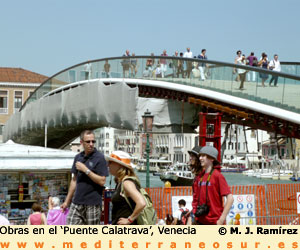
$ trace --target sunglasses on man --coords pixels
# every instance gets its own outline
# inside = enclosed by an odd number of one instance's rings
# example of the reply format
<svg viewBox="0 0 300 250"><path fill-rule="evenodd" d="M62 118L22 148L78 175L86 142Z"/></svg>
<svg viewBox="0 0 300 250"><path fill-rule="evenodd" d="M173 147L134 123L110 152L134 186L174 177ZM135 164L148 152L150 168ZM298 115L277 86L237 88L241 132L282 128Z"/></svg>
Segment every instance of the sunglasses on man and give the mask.
<svg viewBox="0 0 300 250"><path fill-rule="evenodd" d="M95 144L97 142L94 140L86 140L88 141L83 141L88 144L92 143Z"/></svg>

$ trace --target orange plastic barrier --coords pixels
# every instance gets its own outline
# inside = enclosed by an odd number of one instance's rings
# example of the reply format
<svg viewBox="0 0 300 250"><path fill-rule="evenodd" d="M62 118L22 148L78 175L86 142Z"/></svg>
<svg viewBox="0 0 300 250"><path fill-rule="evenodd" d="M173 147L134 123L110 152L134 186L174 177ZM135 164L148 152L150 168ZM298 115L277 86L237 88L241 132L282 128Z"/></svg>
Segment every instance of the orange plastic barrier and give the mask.
<svg viewBox="0 0 300 250"><path fill-rule="evenodd" d="M165 219L167 214L172 214L172 196L191 196L192 194L192 189L193 188L184 186L185 187L177 187L163 188L159 187L151 188L147 188L146 190L151 198L153 202L154 208L156 209L158 218L160 218Z"/></svg>
<svg viewBox="0 0 300 250"><path fill-rule="evenodd" d="M292 183L290 184L268 184L266 190L267 188L267 197L268 203L267 205L269 217L282 216L278 223L279 224L287 224L291 223L290 215L297 215L297 205L296 196L297 192L300 192L300 183ZM273 219L273 222L271 218L271 224L275 224Z"/></svg>

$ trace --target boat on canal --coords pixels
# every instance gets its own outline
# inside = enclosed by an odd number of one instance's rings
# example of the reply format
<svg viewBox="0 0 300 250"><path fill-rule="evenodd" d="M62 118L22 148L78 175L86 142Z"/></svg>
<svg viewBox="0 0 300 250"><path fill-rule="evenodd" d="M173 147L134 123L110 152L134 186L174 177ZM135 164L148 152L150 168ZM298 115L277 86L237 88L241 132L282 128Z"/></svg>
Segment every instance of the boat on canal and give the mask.
<svg viewBox="0 0 300 250"><path fill-rule="evenodd" d="M172 161L171 161L164 159L149 159L149 172L152 173L154 174L152 175L159 175L164 172L172 165ZM137 170L140 172L147 172L146 159L139 159L137 165Z"/></svg>
<svg viewBox="0 0 300 250"><path fill-rule="evenodd" d="M191 186L193 182L194 178L194 176L190 170L188 165L185 163L177 163L171 167L170 168L169 170L165 172L160 175L160 179L164 182L168 182L167 181L171 183L171 186Z"/></svg>

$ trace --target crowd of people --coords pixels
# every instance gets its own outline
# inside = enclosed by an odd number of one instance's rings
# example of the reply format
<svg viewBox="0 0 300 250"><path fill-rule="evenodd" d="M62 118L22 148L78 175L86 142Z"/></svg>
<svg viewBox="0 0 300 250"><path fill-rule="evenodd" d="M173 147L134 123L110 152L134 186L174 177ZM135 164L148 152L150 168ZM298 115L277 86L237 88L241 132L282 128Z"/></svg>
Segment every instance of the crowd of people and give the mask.
<svg viewBox="0 0 300 250"><path fill-rule="evenodd" d="M178 225L183 224L183 220L188 225L223 225L233 203L233 196L227 183L225 178L221 173L218 159L218 152L216 148L209 146L199 147L197 146L189 151L190 159L190 167L195 176L192 187L193 193L192 208L189 212L186 207L186 203L183 199L178 202L178 209L173 217L169 213L165 219L165 224L170 225ZM224 204L223 203L223 198L226 198Z"/></svg>
<svg viewBox="0 0 300 250"><path fill-rule="evenodd" d="M48 204L48 213L46 218L41 206L35 202L32 207L32 214L28 217L27 225L98 225L101 223L102 203L102 196L105 186L106 178L110 173L115 179L116 186L115 191L111 199L112 203L112 225L137 225L139 216L143 211L146 205L146 201L141 193L141 184L133 169L129 154L122 151L115 151L110 155L105 156L94 147L96 141L94 132L90 130L84 130L80 136L80 142L84 150L75 156L71 171L72 175L67 196L64 202L60 206L60 200L56 197L49 197ZM218 151L214 147L206 146L201 148L197 146L189 151L190 159L189 163L191 170L195 176L193 184L193 192L192 211L186 207L186 201L182 199L178 201L178 210L174 213L174 217L170 215L164 220L156 221L153 223L162 224L181 225L224 224L227 215L233 203L233 198L228 185L223 175L221 174L218 159ZM0 217L0 223L5 224L9 223L4 217ZM222 198L227 197L223 207Z"/></svg>
<svg viewBox="0 0 300 250"><path fill-rule="evenodd" d="M47 217L45 214L42 207L39 203L34 202L31 208L32 212L28 218L27 221L27 225L66 225L67 222L68 210L63 211L60 206L60 199L57 197L52 197L50 196L48 200L48 208ZM1 215L0 216L0 225L10 225L9 221L5 216Z"/></svg>
<svg viewBox="0 0 300 250"><path fill-rule="evenodd" d="M156 60L152 58L147 59L145 67L143 74L144 77L148 77L165 78L166 74L169 67L172 71L172 76L174 77L191 78L192 76L195 78L199 78L204 81L209 75L208 65L204 63L200 63L189 61L184 61L185 58L196 58L204 60L207 59L206 53L206 49L202 49L201 53L197 56L193 56L193 53L189 47L188 47L184 53L182 52L175 51L173 57L178 57L178 59L169 60L162 58ZM138 60L133 58L129 59L125 58L121 62L123 70L123 77L135 77L137 73L138 69ZM104 71L109 78L109 71L108 62L106 62L104 66ZM123 57L135 56L135 53L130 54L130 50L126 50L126 51ZM163 50L161 57L167 57L168 55L166 50ZM152 52L150 56L155 56Z"/></svg>
<svg viewBox="0 0 300 250"><path fill-rule="evenodd" d="M32 214L28 217L27 224L28 225L66 225L68 213L68 209L67 208L64 212L61 208L60 205L60 199L57 197L52 197L50 196L48 200L48 210L47 217L46 217L40 204L36 203L35 202L32 206Z"/></svg>
<svg viewBox="0 0 300 250"><path fill-rule="evenodd" d="M78 154L75 158L72 170L73 176L66 200L62 207L64 209L72 202L67 220L67 224L75 225L82 224L100 224L101 198L97 193L97 199L94 193L102 192L104 187L105 179L108 175L106 161L110 173L115 179L116 186L115 191L111 199L112 203L112 225L134 225L138 224L137 219L146 205L145 201L139 190L141 185L132 167L130 159L130 155L122 151L114 151L110 156L104 156L94 148L95 138L93 131L83 131L80 138L84 151ZM224 224L227 215L233 202L233 198L228 185L224 177L221 173L219 163L217 159L219 153L214 147L206 146L204 147L195 147L189 151L190 157L190 167L195 176L193 187L193 194L192 211L187 211L185 200L178 201L179 209L176 213L171 223L176 224L183 221L183 212L185 212L185 224ZM227 197L223 207L222 198ZM206 206L206 211L199 211ZM78 197L87 197L84 199L78 199ZM160 220L158 224L163 223Z"/></svg>
<svg viewBox="0 0 300 250"><path fill-rule="evenodd" d="M252 67L260 67L267 70L272 70L277 72L281 72L281 67L279 59L277 54L274 55L273 59L269 61L267 55L264 51L261 55L260 59L259 59L255 56L254 52L251 52L249 56L247 58L244 54L243 55L241 50L236 51L236 55L234 63L238 65L248 65ZM240 85L239 89L244 91L244 83L246 79L246 75L248 75L248 80L249 82L253 82L257 81L257 72L253 71L249 71L245 69L239 68L234 68L233 73L237 74L236 81L240 81ZM260 73L258 74L261 79L261 86L264 87L266 86L265 83L268 78L269 78L269 74L267 73ZM274 75L273 74L269 82L269 86L272 86L273 80L274 82L274 87L276 87L278 82L278 76Z"/></svg>
<svg viewBox="0 0 300 250"><path fill-rule="evenodd" d="M202 62L185 61L186 58L197 58L203 60L207 60L206 49L202 49L199 55L195 56L189 47L187 47L185 52L180 52L176 51L171 57L178 57L178 59L169 60L162 58L156 60L152 58L147 59L145 67L143 71L143 77L165 78L168 68L173 72L169 74L173 77L189 78L193 77L202 81L206 80L210 75L209 64ZM275 54L273 59L269 61L265 52L262 53L260 59L258 60L253 51L246 57L241 50L237 50L234 63L238 65L247 65L253 67L260 67L264 69L272 70L277 72L281 72L281 66L277 54ZM261 80L262 87L266 87L265 82L269 77L269 73L261 73L257 74L257 72L241 68L233 68L233 74L237 74L235 80L240 82L239 90L244 90L244 84L247 78L247 82L256 82L258 79L258 75ZM135 77L138 71L138 59L134 58L124 58L121 63L122 65L124 77ZM110 77L110 65L107 59L104 65L104 70L106 77ZM269 82L270 87L274 81L274 85L276 88L278 81L278 76L272 75L272 76ZM135 52L131 54L127 49L123 57L135 56ZM168 57L167 51L163 50L161 57ZM155 56L152 52L150 56Z"/></svg>

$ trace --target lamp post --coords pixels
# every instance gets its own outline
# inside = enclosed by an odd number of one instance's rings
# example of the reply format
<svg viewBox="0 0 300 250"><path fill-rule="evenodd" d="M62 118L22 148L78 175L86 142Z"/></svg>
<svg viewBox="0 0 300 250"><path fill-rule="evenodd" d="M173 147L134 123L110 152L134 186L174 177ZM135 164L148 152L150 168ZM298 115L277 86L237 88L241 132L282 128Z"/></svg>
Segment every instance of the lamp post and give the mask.
<svg viewBox="0 0 300 250"><path fill-rule="evenodd" d="M150 166L149 161L150 149L149 132L153 131L152 130L153 119L153 115L151 115L151 113L147 108L147 110L142 117L143 121L143 125L144 133L146 133L146 149L145 147L146 155L146 187L149 188L150 186L150 172L149 170Z"/></svg>

